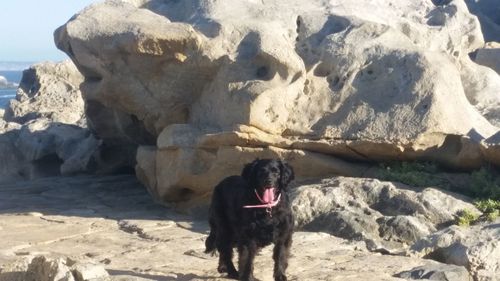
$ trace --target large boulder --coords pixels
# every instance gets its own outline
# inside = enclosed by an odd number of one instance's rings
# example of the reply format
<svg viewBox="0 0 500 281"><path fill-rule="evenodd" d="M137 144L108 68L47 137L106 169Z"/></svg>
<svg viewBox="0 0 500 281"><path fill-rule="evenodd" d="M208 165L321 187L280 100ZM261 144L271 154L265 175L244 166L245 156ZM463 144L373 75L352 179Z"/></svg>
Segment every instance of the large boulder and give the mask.
<svg viewBox="0 0 500 281"><path fill-rule="evenodd" d="M478 168L485 160L479 142L497 132L497 113L479 109L482 104L469 102L477 96L482 101L500 88L497 76L488 80L468 74L466 69L477 69L467 55L484 44L478 19L470 13L463 1L331 1L327 4L323 1L208 1L110 0L87 7L55 32L56 45L70 56L85 78L81 88L91 129L105 140L130 144L130 152L140 145L135 171L158 200L167 201L206 198L214 184L224 176L239 172L244 163L256 157L282 157L297 165L298 177L324 176L333 174L363 175L367 167L336 159L372 161L425 159L462 169Z"/></svg>
<svg viewBox="0 0 500 281"><path fill-rule="evenodd" d="M23 124L31 120L43 117L56 122L71 124L84 124L85 120L84 115L84 104L79 87L83 81L83 77L71 61L67 60L59 63L45 62L36 64L23 71L23 75L17 93L16 98L11 101L5 113L4 120L11 122L15 122Z"/></svg>

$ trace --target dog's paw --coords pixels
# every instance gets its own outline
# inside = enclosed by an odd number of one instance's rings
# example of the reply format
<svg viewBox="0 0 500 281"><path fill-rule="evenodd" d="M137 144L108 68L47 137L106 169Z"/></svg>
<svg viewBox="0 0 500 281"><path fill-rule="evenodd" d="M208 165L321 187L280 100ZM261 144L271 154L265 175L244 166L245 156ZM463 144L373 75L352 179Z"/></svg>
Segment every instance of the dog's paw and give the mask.
<svg viewBox="0 0 500 281"><path fill-rule="evenodd" d="M283 274L277 274L274 276L274 280L277 281L287 281L287 277Z"/></svg>
<svg viewBox="0 0 500 281"><path fill-rule="evenodd" d="M228 272L228 278L233 279L239 280L237 279L239 279L239 275L237 271L230 271L232 272Z"/></svg>
<svg viewBox="0 0 500 281"><path fill-rule="evenodd" d="M227 268L226 265L222 264L219 264L217 268L217 270L219 273L223 273L227 272Z"/></svg>

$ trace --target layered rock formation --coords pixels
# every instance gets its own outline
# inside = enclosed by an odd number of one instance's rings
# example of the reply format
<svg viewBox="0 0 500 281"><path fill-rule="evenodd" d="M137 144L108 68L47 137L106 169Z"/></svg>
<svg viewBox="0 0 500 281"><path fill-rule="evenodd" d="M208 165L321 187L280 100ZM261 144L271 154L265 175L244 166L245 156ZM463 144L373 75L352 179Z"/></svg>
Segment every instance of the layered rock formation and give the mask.
<svg viewBox="0 0 500 281"><path fill-rule="evenodd" d="M70 60L59 63L40 63L32 66L23 72L23 76L15 100L11 100L9 106L2 115L0 123L0 149L3 161L0 165L0 182L6 181L50 176L67 175L95 170L95 155L99 148L101 142L95 138L85 126L84 105L79 88L83 78Z"/></svg>
<svg viewBox="0 0 500 281"><path fill-rule="evenodd" d="M239 173L242 163L257 157L282 157L293 163L299 177L313 177L333 174L363 175L365 167L337 159L370 161L424 159L463 169L477 168L486 160L499 163L498 159L485 158L489 148L481 149L480 141L497 133L500 122L497 106L500 77L489 69L484 69L469 59L469 54L484 44L478 19L470 14L464 1L368 1L362 3L349 1L265 1L191 1L173 2L145 1L108 1L88 7L55 32L56 45L69 55L86 78L81 87L91 128L108 143L125 145L132 151L139 145L136 172L158 200L167 201L203 198L223 175Z"/></svg>

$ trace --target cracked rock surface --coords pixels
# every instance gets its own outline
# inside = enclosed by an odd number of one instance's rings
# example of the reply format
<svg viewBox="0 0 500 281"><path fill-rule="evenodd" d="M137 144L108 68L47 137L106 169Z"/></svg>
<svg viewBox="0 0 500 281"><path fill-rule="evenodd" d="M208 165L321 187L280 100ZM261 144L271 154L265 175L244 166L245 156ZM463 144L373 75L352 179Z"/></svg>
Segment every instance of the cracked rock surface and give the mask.
<svg viewBox="0 0 500 281"><path fill-rule="evenodd" d="M101 265L108 272L110 280L130 281L139 280L224 280L216 270L217 258L203 253L208 227L205 219L199 219L176 213L170 208L154 204L144 188L132 176L88 177L81 177L40 179L35 181L0 185L0 251L0 281L14 281L21 280L34 259L51 263L63 261L61 265L74 266L68 260L79 262L81 271L93 277L97 273L84 270L91 264ZM384 255L367 251L364 243L334 237L329 234L297 231L295 235L289 270L289 280L406 280L395 275L414 271L425 271L434 272L438 275L468 277L468 272L462 267L452 266L421 258ZM272 280L272 248L266 247L255 260L256 276L261 281Z"/></svg>

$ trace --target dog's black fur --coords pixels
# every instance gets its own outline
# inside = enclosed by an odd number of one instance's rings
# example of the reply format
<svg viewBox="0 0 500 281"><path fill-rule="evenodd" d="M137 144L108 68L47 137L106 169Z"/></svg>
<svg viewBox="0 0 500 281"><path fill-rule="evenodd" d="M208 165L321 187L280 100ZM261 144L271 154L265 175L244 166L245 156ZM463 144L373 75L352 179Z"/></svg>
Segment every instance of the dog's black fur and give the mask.
<svg viewBox="0 0 500 281"><path fill-rule="evenodd" d="M209 217L210 233L205 243L207 253L219 252L219 262L218 269L220 273L227 272L230 278L242 280L253 280L253 261L256 254L259 249L268 245L274 243L273 257L274 261L274 280L279 281L287 280L285 273L288 263L289 251L291 246L294 222L293 216L289 201L288 190L288 185L294 178L294 172L292 167L281 160L263 159L258 159L244 166L241 176L231 176L224 179L214 188ZM261 195L266 186L273 186L281 196L280 202L272 209L271 214L267 213L265 208L242 208L246 205L256 205L261 204L256 197L254 189ZM232 261L233 247L237 247L239 258L237 271Z"/></svg>

